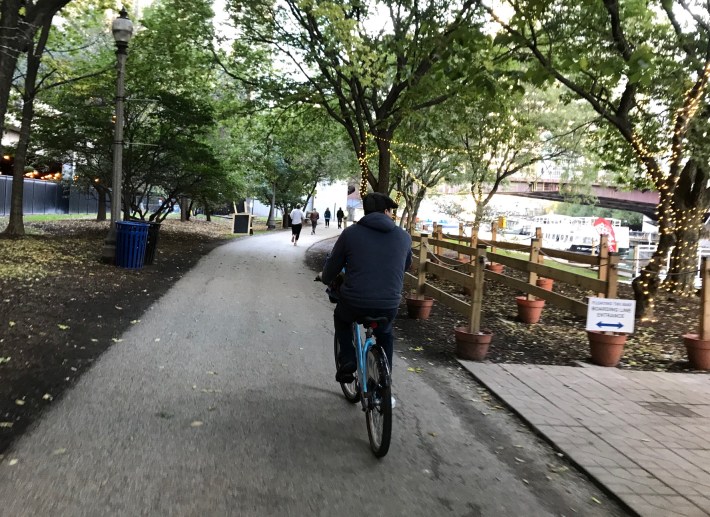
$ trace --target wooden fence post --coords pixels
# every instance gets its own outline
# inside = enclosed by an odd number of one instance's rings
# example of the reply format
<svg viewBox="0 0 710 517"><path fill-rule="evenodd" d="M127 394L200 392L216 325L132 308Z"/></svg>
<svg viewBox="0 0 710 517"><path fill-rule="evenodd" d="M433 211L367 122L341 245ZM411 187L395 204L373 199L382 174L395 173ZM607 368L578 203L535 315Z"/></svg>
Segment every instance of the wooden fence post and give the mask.
<svg viewBox="0 0 710 517"><path fill-rule="evenodd" d="M428 235L424 233L421 234L419 260L417 270L418 274L417 285L417 295L424 295L424 285L426 282L426 267L428 251Z"/></svg>
<svg viewBox="0 0 710 517"><path fill-rule="evenodd" d="M599 266L598 275L598 279L603 281L608 282L609 264L608 238L605 234L600 236L599 253L599 258L598 262ZM599 297L605 297L606 293L597 293ZM592 248L592 252L594 252L594 245ZM608 290L608 285L606 290Z"/></svg>
<svg viewBox="0 0 710 517"><path fill-rule="evenodd" d="M492 233L491 242L492 240L491 247L491 252L495 254L496 250L495 243L497 239L497 233L498 225L495 221L491 223L491 235Z"/></svg>
<svg viewBox="0 0 710 517"><path fill-rule="evenodd" d="M464 226L462 222L459 222L459 231L458 236L459 234L459 239L458 243L461 244L463 240L464 234ZM461 259L462 255L460 251L457 251L457 260L461 261Z"/></svg>
<svg viewBox="0 0 710 517"><path fill-rule="evenodd" d="M538 240L539 248L543 248L543 236L541 227L537 227L535 231L535 238ZM538 258L538 262L536 263L543 264L544 262L544 257L542 253L539 253Z"/></svg>
<svg viewBox="0 0 710 517"><path fill-rule="evenodd" d="M702 281L701 294L700 322L699 329L699 338L702 340L710 340L710 260L706 257L701 257L701 264L700 273Z"/></svg>
<svg viewBox="0 0 710 517"><path fill-rule="evenodd" d="M443 240L443 226L441 225L437 225L436 230L434 237L439 240ZM442 251L441 253L441 248L438 244L436 247L436 254L441 257Z"/></svg>
<svg viewBox="0 0 710 517"><path fill-rule="evenodd" d="M531 246L529 260L532 263L539 263L540 247L540 242L536 237L531 240ZM537 273L530 271L528 277L528 283L534 286L538 277ZM537 299L533 294L527 294L527 299L532 301Z"/></svg>
<svg viewBox="0 0 710 517"><path fill-rule="evenodd" d="M618 295L618 266L620 259L618 252L612 252L608 256L609 263L607 271L607 277L606 298L615 299Z"/></svg>
<svg viewBox="0 0 710 517"><path fill-rule="evenodd" d="M486 253L486 245L478 245L475 251L475 259L472 271L473 282L471 296L471 311L469 321L469 332L476 334L480 332L481 316L483 294L484 282L484 269Z"/></svg>

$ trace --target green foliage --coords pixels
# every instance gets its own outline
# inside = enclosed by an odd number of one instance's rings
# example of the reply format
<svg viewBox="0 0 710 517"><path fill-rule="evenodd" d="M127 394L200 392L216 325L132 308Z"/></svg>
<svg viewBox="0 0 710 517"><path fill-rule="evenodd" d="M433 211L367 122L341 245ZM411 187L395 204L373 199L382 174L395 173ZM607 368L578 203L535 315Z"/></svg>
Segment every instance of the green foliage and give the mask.
<svg viewBox="0 0 710 517"><path fill-rule="evenodd" d="M267 0L233 0L227 4L233 23L241 31L231 59L231 75L246 85L263 104L285 106L300 102L323 107L332 119L344 128L354 152L358 154L368 131L389 141L406 118L425 107L443 102L469 83L479 70L470 64L478 46L486 42L479 29L473 4L447 1L415 4L406 1L384 2L374 0L350 2L320 2L289 0L275 4ZM389 160L383 156L376 174L368 179L374 190L387 191L391 188ZM255 56L267 56L269 66L257 60ZM380 146L378 153L387 155L385 144Z"/></svg>
<svg viewBox="0 0 710 517"><path fill-rule="evenodd" d="M276 206L285 210L297 203L305 203L319 182L329 182L346 178L357 168L357 164L333 121L319 109L302 105L297 108L286 111L275 111L250 117L248 124L242 124L239 145L242 167L252 186L250 192L266 204L270 204L274 183L276 186Z"/></svg>
<svg viewBox="0 0 710 517"><path fill-rule="evenodd" d="M126 70L126 90L123 165L123 192L125 202L135 210L146 196L162 196L169 200L184 196L195 198L199 204L212 206L234 199L242 189L242 185L222 165L213 149L212 129L214 125L211 61L212 12L209 2L174 0L163 0L149 7L142 22L134 20L134 37L130 42ZM99 33L94 19L88 14L85 24L77 23L56 34L56 44L75 44L96 51L84 53L111 72L89 77L74 84L60 86L45 95L37 126L35 147L64 163L75 163L78 182L90 187L108 189L111 183L114 126L115 66L113 43L104 24L103 33ZM152 217L163 218L170 206L164 206ZM78 63L75 59L66 63L69 69ZM71 21L78 22L78 16Z"/></svg>

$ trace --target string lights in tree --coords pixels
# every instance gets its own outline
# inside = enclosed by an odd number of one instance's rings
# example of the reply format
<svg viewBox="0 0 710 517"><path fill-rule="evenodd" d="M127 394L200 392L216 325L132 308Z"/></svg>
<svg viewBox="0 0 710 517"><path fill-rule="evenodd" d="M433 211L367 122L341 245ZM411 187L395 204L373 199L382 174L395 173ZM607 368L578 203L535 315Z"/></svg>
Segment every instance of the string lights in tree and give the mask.
<svg viewBox="0 0 710 517"><path fill-rule="evenodd" d="M669 235L679 232L689 235L696 235L703 228L702 219L704 209L696 207L680 215L673 209L671 193L675 191L681 176L679 172L687 129L695 115L705 94L710 75L710 60L705 65L702 74L691 88L685 92L683 103L676 113L670 156L670 165L668 171L664 173L657 166L653 155L636 135L632 135L632 145L660 193L660 202L655 212L663 235ZM687 282L681 283L677 277L696 274L694 268L686 271L679 271L673 275L669 274L663 284L669 291L681 296L690 296L683 288ZM681 249L675 253L675 260L681 264L686 264L695 258L690 252L696 240L681 239ZM650 282L641 278L642 293L648 297ZM654 305L654 298L650 297L647 301L652 312ZM648 266L653 266L658 258L655 254L650 260ZM659 274L653 270L645 269L646 273Z"/></svg>

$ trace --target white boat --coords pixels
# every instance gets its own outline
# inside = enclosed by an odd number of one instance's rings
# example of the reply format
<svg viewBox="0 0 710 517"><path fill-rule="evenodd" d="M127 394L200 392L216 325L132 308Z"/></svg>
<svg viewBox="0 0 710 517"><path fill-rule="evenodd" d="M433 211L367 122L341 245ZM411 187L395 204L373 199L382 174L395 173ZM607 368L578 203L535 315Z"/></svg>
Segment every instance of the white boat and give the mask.
<svg viewBox="0 0 710 517"><path fill-rule="evenodd" d="M505 240L521 242L529 242L529 239L535 235L536 228L541 228L543 247L552 248L582 253L591 253L598 249L601 235L605 234L609 236L609 251L624 254L629 250L629 226L623 226L621 220L612 218L586 217L576 217L553 214L532 217L530 221L516 221L502 232Z"/></svg>

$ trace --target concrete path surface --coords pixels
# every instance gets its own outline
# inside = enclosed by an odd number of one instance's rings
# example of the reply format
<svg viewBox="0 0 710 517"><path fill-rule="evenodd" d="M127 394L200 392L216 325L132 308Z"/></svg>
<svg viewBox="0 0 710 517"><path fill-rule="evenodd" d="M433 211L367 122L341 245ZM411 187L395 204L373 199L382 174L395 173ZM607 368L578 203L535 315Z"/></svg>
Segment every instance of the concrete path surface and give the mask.
<svg viewBox="0 0 710 517"><path fill-rule="evenodd" d="M629 371L592 366L580 367L541 366L479 363L459 361L468 371L574 462L640 515L649 517L670 516L710 516L710 375Z"/></svg>
<svg viewBox="0 0 710 517"><path fill-rule="evenodd" d="M394 390L398 399L391 451L380 462L370 453L363 412L345 401L334 379L332 343L332 306L304 263L305 249L319 239L336 236L339 230L319 228L315 236L304 230L299 246L292 246L288 231L237 239L211 252L159 299L6 454L0 465L0 516L317 516L498 516L623 515L622 511L587 480L575 472L552 473L547 465L561 459L506 413L486 416L471 379L447 366L425 365L423 373L409 373L406 359L394 358Z"/></svg>

